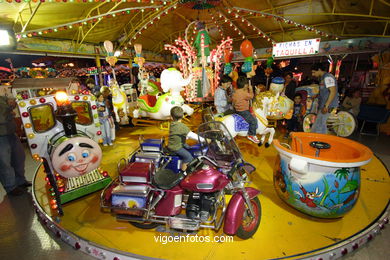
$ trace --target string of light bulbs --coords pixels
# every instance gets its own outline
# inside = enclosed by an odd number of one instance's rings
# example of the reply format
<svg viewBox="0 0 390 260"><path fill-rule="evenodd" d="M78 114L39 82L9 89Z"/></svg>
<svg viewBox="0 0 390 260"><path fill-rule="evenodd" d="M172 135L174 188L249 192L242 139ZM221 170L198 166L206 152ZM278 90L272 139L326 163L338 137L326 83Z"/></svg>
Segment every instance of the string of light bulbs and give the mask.
<svg viewBox="0 0 390 260"><path fill-rule="evenodd" d="M162 11L152 19L140 28L129 41L130 46L132 42L137 39L138 35L141 35L144 30L151 26L156 22L161 19L161 15L162 16L168 15L170 11L175 10L177 7L177 3L175 3L175 4L168 8ZM159 8L156 8L156 11L159 11ZM161 7L160 5L159 7Z"/></svg>
<svg viewBox="0 0 390 260"><path fill-rule="evenodd" d="M17 39L31 37L51 33L55 33L55 32L67 30L77 26L81 26L96 22L104 18L111 18L115 17L119 15L126 15L132 13L130 12L139 11L143 12L147 9L155 9L157 10L163 6L143 6L141 7L136 7L126 8L109 12L109 13L102 14L90 17L84 19L63 24L50 27L43 28L21 32L15 33Z"/></svg>
<svg viewBox="0 0 390 260"><path fill-rule="evenodd" d="M244 8L234 7L232 8L238 12L242 12L247 13L251 15L255 15L268 18L272 18L278 21L293 25L296 27L303 29L307 31L313 32L319 35L327 37L334 37L337 41L340 38L336 36L326 32L324 32L315 28L311 26L308 26L304 24L298 23L294 21L281 16L254 10L246 9ZM230 13L234 12L230 8L228 11Z"/></svg>
<svg viewBox="0 0 390 260"><path fill-rule="evenodd" d="M259 36L262 37L273 44L275 44L275 41L260 29L257 27L252 23L248 20L242 17L241 20L242 22L247 24L247 26L252 28L254 32L255 30ZM238 16L235 17L238 18Z"/></svg>
<svg viewBox="0 0 390 260"><path fill-rule="evenodd" d="M220 18L223 18L225 23L230 23L228 24L232 27L234 27L234 31L238 31L238 34L243 38L241 39L245 39L246 36L245 35L237 26L226 17L223 13L219 12L218 13L220 14L218 14Z"/></svg>
<svg viewBox="0 0 390 260"><path fill-rule="evenodd" d="M213 15L211 15L211 18L214 23L216 26L219 32L222 39L223 39L225 38L222 27L220 26Z"/></svg>

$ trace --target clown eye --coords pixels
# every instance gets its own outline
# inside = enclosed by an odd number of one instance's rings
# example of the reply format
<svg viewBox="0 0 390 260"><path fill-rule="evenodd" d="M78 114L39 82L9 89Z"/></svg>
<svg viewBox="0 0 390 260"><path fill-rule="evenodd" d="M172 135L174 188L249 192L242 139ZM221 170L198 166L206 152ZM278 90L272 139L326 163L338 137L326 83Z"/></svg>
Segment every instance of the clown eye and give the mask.
<svg viewBox="0 0 390 260"><path fill-rule="evenodd" d="M75 161L76 159L76 158L75 154L71 153L67 155L69 156L67 157L69 161Z"/></svg>
<svg viewBox="0 0 390 260"><path fill-rule="evenodd" d="M87 158L89 156L90 152L87 150L83 150L82 152L82 156L83 158Z"/></svg>

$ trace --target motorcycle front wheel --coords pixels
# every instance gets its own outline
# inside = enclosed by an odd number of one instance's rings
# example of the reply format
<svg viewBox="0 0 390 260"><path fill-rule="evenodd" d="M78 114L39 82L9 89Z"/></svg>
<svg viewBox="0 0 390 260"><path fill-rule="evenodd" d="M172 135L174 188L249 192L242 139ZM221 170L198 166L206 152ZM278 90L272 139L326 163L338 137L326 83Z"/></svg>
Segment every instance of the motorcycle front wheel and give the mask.
<svg viewBox="0 0 390 260"><path fill-rule="evenodd" d="M248 239L252 237L256 232L259 226L261 218L261 205L259 200L258 197L254 197L256 198L251 199L251 203L254 213L254 217L252 220L250 217L248 207L244 212L242 222L237 231L236 234L239 238L244 239Z"/></svg>
<svg viewBox="0 0 390 260"><path fill-rule="evenodd" d="M130 224L138 228L143 229L153 229L159 226L160 225L159 223L147 222L140 223L138 222L131 222L129 221Z"/></svg>

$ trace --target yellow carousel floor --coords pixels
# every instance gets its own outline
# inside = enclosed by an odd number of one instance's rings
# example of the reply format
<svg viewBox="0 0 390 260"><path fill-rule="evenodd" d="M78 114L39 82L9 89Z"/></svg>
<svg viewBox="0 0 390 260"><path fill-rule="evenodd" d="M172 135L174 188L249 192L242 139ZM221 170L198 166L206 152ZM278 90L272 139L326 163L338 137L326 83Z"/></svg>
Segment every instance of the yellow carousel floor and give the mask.
<svg viewBox="0 0 390 260"><path fill-rule="evenodd" d="M242 137L237 137L237 142L246 160L255 165L257 169L251 176L252 186L261 190L260 198L262 210L260 227L252 239L244 240L234 237L234 243L207 243L175 242L164 244L155 240L157 236L170 234L153 230L142 230L134 227L126 222L118 222L113 214L101 212L99 201L100 191L63 205L64 214L56 225L73 235L94 244L110 250L119 250L118 255L129 253L141 256L166 259L233 259L266 259L307 257L349 240L356 236L378 221L379 217L383 215L387 208L390 196L390 180L388 171L382 163L376 157L367 165L362 168L362 179L360 196L354 208L342 218L336 219L319 219L302 214L284 203L275 192L273 185L273 171L278 152L271 146L270 148L258 147ZM113 178L117 175L116 166L119 159L126 156L138 147L138 138L141 134L148 138L156 138L167 135L167 131L160 130L156 127L145 127L143 128L127 128L120 131L114 146L103 147L103 161L102 166ZM39 167L35 176L33 194L38 204L45 212L49 216L55 217L55 213L50 209L49 201L46 191L43 167ZM217 233L211 230L201 230L197 235L208 236L223 236L222 230Z"/></svg>

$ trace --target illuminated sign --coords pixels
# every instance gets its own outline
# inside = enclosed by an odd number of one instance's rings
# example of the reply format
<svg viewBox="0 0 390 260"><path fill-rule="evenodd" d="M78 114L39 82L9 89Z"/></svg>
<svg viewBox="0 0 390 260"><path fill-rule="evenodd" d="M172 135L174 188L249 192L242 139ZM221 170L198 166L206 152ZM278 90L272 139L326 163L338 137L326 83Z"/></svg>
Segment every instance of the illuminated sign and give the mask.
<svg viewBox="0 0 390 260"><path fill-rule="evenodd" d="M311 39L298 41L286 42L277 43L273 45L273 51L272 55L275 57L282 57L301 56L317 54L319 50L320 42L320 38L316 38L318 39Z"/></svg>

